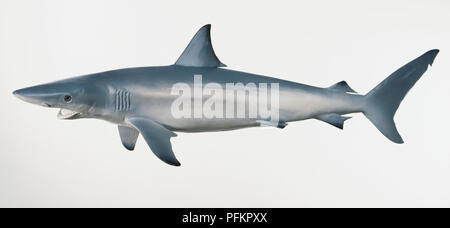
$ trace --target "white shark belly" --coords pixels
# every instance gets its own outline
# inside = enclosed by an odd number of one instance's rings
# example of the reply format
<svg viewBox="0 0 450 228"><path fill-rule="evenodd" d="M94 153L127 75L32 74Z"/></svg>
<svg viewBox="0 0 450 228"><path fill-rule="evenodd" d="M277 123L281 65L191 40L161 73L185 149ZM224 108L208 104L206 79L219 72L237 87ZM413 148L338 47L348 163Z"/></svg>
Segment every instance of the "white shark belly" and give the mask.
<svg viewBox="0 0 450 228"><path fill-rule="evenodd" d="M192 109L190 115L186 117L176 117L173 112L172 105L178 96L168 94L165 88L166 94L157 98L154 95L149 97L145 96L140 98L139 110L137 111L137 115L147 117L161 124L170 130L184 132L224 131L257 126L261 125L261 121L269 121L271 120L260 116L251 116L248 100L248 95L243 97L236 97L235 104L233 107L234 114L230 116L227 115L227 104L222 100L217 101L223 104L221 115L207 118L202 111L201 116L195 116L193 108L195 101L191 100ZM308 119L313 118L319 115L329 113L345 114L359 111L362 103L361 96L354 94L348 94L315 87L301 86L297 88L281 86L279 93L278 122L283 123ZM241 104L245 104L245 113L243 117L238 115L236 108ZM201 104L205 106L205 102L212 96L203 96Z"/></svg>

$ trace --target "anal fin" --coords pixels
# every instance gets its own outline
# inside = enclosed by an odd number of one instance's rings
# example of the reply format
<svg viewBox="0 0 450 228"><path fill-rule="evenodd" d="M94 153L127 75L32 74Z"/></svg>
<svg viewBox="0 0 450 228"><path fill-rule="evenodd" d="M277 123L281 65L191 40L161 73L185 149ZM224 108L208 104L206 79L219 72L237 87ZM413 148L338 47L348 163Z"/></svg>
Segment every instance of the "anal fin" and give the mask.
<svg viewBox="0 0 450 228"><path fill-rule="evenodd" d="M334 113L327 113L329 114L324 114L316 116L315 118L319 120L323 121L334 126L338 128L343 129L344 123L344 121L351 118L351 117L342 116L338 114Z"/></svg>

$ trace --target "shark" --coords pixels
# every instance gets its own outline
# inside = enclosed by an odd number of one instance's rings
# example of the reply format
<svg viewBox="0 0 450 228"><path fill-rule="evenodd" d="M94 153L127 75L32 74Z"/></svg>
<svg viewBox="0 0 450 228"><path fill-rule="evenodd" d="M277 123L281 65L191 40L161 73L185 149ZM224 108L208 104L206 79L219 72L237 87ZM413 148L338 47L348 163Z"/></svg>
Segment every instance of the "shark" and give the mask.
<svg viewBox="0 0 450 228"><path fill-rule="evenodd" d="M264 126L283 128L290 122L312 119L322 121L341 129L350 117L345 115L353 113L363 113L374 126L388 139L395 143L404 143L394 123L394 116L401 102L408 92L432 64L439 51L436 49L430 50L395 71L366 94L358 94L344 80L325 88L312 86L267 76L231 70L219 60L214 51L211 40L211 25L207 24L199 29L181 55L174 64L165 66L138 67L121 69L79 76L12 91L15 96L26 102L50 108L60 108L57 118L67 120L90 118L104 120L117 125L122 144L128 150L134 150L139 134L143 137L153 153L161 160L169 165L181 166L172 149L171 138L177 136L176 132L205 132L233 130L250 127ZM247 114L239 117L234 116L225 118L198 116L185 116L181 118L173 115L173 103L180 99L180 94L173 91L173 85L180 83L195 88L193 75L201 75L204 83L212 83L224 87L228 83L257 84L266 83L277 86L277 119L264 118L259 115L251 117ZM245 86L237 90L244 90L245 97L234 97L235 101L247 104L255 99L249 99L249 88ZM200 98L201 103L211 97L212 93L202 93ZM257 93L256 97L265 95Z"/></svg>

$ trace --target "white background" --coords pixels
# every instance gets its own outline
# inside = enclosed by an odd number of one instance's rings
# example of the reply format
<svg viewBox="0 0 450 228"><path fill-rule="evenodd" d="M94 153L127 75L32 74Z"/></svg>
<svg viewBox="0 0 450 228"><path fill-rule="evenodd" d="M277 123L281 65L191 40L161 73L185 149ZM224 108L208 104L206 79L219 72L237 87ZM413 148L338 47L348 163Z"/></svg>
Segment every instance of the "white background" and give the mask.
<svg viewBox="0 0 450 228"><path fill-rule="evenodd" d="M450 206L450 150L448 132L450 121L449 97L450 57L450 5L449 1L244 1L76 1L0 0L0 95L1 101L0 206L5 207L435 207ZM432 67L410 92L401 105L394 120L406 144L397 145L384 138L362 114L355 114L347 122L343 131L316 120L291 123L283 130L268 128L256 128L218 133L181 134L172 140L174 151L183 166L177 168L166 165L154 156L140 136L135 152L127 152L122 146L115 126L99 120L60 121L56 119L56 110L28 104L14 97L12 91L20 88L79 75L126 67L173 64L199 27L212 23L212 39L218 58L232 69L261 74L323 87L345 79L356 91L364 94L399 67L430 49L437 48L441 50Z"/></svg>

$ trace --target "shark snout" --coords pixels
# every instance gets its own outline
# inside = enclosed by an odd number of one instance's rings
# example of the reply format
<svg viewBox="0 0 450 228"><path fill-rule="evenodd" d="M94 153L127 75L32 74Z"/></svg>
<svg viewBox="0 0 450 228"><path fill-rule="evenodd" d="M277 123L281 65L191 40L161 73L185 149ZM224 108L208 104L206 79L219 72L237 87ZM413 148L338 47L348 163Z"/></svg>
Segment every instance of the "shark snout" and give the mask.
<svg viewBox="0 0 450 228"><path fill-rule="evenodd" d="M26 102L47 107L52 107L51 103L51 96L48 94L43 93L42 89L37 86L33 87L29 87L13 91L13 95L22 100Z"/></svg>
<svg viewBox="0 0 450 228"><path fill-rule="evenodd" d="M31 101L33 96L32 95L31 93L30 95L30 91L26 88L22 89L20 89L13 91L13 95L22 100L27 102Z"/></svg>

